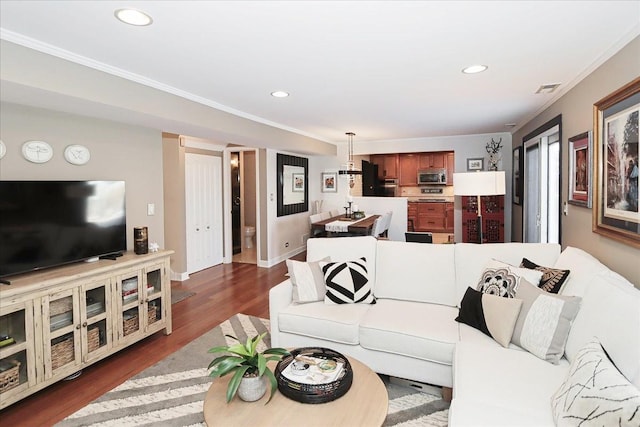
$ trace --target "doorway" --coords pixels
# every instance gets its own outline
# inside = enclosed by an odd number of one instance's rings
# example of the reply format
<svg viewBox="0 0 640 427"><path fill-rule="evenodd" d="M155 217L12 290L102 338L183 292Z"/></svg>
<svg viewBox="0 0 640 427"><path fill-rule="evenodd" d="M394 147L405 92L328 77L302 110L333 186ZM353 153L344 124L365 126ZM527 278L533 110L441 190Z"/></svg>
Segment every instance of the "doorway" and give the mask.
<svg viewBox="0 0 640 427"><path fill-rule="evenodd" d="M229 152L229 177L230 205L231 248L232 258L228 261L235 262L258 264L258 258L258 214L257 210L258 202L257 179L257 151L253 149L236 149Z"/></svg>
<svg viewBox="0 0 640 427"><path fill-rule="evenodd" d="M523 138L524 152L524 165L523 242L530 243L560 243L561 237L561 157L561 117L560 115Z"/></svg>

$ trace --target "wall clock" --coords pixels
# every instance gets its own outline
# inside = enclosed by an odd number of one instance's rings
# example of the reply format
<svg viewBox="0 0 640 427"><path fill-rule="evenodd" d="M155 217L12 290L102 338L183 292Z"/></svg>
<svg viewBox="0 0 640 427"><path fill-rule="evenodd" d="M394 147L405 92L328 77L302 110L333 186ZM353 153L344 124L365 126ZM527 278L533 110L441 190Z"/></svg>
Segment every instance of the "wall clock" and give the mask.
<svg viewBox="0 0 640 427"><path fill-rule="evenodd" d="M6 147L3 141L1 139L0 141L0 159L1 159L5 156L6 152Z"/></svg>
<svg viewBox="0 0 640 427"><path fill-rule="evenodd" d="M90 153L89 149L85 146L81 145L70 145L65 148L64 153L64 158L70 163L76 165L84 165L89 161L90 157Z"/></svg>
<svg viewBox="0 0 640 427"><path fill-rule="evenodd" d="M36 163L44 163L49 161L53 156L53 150L51 146L46 142L42 141L26 141L22 146L22 154L24 158L31 162Z"/></svg>

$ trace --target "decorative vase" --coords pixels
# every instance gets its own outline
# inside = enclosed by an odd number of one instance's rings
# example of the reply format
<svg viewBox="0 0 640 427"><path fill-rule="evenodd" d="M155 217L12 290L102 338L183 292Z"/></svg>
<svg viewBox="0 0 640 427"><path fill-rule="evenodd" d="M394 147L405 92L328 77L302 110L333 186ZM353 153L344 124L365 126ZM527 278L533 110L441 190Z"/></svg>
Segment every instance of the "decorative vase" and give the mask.
<svg viewBox="0 0 640 427"><path fill-rule="evenodd" d="M240 383L237 391L237 395L243 400L249 402L257 401L263 397L267 389L267 385L265 381L266 377L262 376L260 377L243 377Z"/></svg>

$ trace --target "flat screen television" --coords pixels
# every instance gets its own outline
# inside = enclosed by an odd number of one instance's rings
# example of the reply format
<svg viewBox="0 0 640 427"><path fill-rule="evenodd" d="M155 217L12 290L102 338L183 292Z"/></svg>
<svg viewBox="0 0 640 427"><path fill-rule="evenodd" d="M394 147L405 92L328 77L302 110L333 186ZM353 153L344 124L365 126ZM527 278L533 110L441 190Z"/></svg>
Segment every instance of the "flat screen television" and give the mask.
<svg viewBox="0 0 640 427"><path fill-rule="evenodd" d="M126 249L125 181L0 181L0 278L31 271L122 252Z"/></svg>

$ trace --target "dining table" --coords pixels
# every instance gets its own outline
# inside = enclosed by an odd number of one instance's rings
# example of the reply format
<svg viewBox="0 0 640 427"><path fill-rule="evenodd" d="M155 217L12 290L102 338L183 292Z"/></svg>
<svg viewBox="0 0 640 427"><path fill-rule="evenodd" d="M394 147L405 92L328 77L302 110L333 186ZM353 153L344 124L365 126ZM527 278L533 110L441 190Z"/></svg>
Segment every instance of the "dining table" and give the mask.
<svg viewBox="0 0 640 427"><path fill-rule="evenodd" d="M349 218L343 214L329 218L311 224L312 233L317 232L326 232L328 237L332 237L348 235L361 236L371 234L375 221L381 215L370 215L360 219Z"/></svg>

